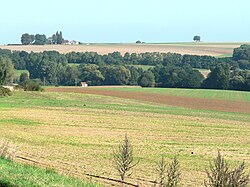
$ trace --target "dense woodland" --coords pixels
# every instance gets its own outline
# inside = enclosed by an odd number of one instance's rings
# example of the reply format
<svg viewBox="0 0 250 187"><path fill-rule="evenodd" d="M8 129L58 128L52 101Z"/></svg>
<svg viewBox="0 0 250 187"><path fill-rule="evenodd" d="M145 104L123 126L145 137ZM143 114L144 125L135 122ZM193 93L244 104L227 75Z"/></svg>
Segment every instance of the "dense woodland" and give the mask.
<svg viewBox="0 0 250 187"><path fill-rule="evenodd" d="M136 54L136 53L121 55L118 51L107 55L100 55L94 52L87 52L83 53L75 52L64 54L54 51L47 51L40 53L28 53L24 51L12 51L4 49L0 49L0 84L9 84L13 79L13 64L15 69L20 70L28 70L30 75L22 74L20 78L14 82L21 82L29 79L33 80L42 85L54 85L58 86L63 85L78 85L82 81L86 81L90 85L139 85L145 87L164 87L187 88L233 89L236 90L250 90L250 45L242 45L241 47L234 50L233 57L217 58L210 56L183 55L172 53L148 53ZM204 69L210 69L211 71L206 80L199 71L193 68ZM147 65L152 68L145 69L143 65Z"/></svg>

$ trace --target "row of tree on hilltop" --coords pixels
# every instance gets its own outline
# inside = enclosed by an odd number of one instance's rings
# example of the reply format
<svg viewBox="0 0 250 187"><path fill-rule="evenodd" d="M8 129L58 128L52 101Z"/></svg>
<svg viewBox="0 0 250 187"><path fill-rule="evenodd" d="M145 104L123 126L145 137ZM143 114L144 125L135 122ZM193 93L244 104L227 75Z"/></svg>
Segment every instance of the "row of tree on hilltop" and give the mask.
<svg viewBox="0 0 250 187"><path fill-rule="evenodd" d="M52 35L52 37L47 38L45 34L37 34L33 35L33 34L26 33L22 35L21 40L22 45L28 45L32 44L37 45L54 44L63 44L64 40L61 30L60 32L57 31L56 33Z"/></svg>

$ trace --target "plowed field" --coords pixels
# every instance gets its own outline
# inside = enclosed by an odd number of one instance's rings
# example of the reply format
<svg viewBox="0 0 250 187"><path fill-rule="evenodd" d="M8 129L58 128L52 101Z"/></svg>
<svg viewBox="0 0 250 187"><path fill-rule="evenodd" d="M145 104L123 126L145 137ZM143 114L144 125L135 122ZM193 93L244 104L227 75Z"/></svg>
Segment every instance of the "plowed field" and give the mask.
<svg viewBox="0 0 250 187"><path fill-rule="evenodd" d="M117 97L131 99L141 100L158 103L163 104L180 107L196 109L205 110L214 110L226 112L231 112L250 113L250 103L248 102L234 101L220 100L208 99L199 98L195 98L176 96L157 94L138 92L132 92L112 90L104 90L92 89L88 88L86 89L78 88L50 88L46 91L53 92L66 92L83 93L100 95Z"/></svg>

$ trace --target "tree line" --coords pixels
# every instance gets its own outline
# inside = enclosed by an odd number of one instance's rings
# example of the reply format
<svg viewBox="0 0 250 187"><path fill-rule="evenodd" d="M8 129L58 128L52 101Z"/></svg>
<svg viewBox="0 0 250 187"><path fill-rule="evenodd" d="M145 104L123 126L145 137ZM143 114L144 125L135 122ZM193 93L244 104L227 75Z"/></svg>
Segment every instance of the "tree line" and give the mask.
<svg viewBox="0 0 250 187"><path fill-rule="evenodd" d="M84 52L86 53L74 52L64 54L54 51L47 51L39 53L31 53L6 50L7 49L0 49L0 54L1 60L0 64L13 63L15 69L28 70L29 72L28 78L34 80L43 85L66 85L70 86L77 85L82 81L88 82L89 85L139 85L145 87L155 87L192 88L227 89L242 90L250 90L250 45L244 45L234 50L233 58L217 58L210 56L184 55L173 53L144 53L140 54L132 53L133 54L126 53L122 55L118 52L111 53L106 55L100 55L94 52ZM206 79L199 71L193 68L211 69L211 72ZM4 67L8 67L2 65L0 68L0 75L3 77ZM152 67L147 70L143 69L143 65L149 65ZM10 83L10 78L8 80Z"/></svg>
<svg viewBox="0 0 250 187"><path fill-rule="evenodd" d="M37 34L33 35L33 34L26 33L21 36L21 41L22 45L28 45L32 44L37 45L54 44L61 44L65 41L64 40L61 30L60 32L57 31L56 33L51 36L53 37L46 38L48 37L44 34Z"/></svg>

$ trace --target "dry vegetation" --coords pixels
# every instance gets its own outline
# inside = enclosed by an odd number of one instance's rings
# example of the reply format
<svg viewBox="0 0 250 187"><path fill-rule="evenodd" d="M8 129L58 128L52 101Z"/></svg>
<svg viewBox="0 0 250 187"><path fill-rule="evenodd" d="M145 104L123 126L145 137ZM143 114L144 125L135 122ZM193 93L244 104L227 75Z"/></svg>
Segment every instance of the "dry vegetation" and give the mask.
<svg viewBox="0 0 250 187"><path fill-rule="evenodd" d="M85 45L87 44L79 45L44 45L46 46L33 45L21 46L23 45L15 46L0 46L0 48L20 51L23 50L29 52L33 51L34 52L50 51L53 50L58 51L61 53L66 53L75 51L76 52L96 52L100 54L104 54L111 53L117 51L121 52L123 54L127 52L132 53L158 52L168 53L167 52L186 54L205 55L220 56L227 56L233 54L233 49L238 47L242 44L240 43L186 43L175 43L171 44L93 44Z"/></svg>

